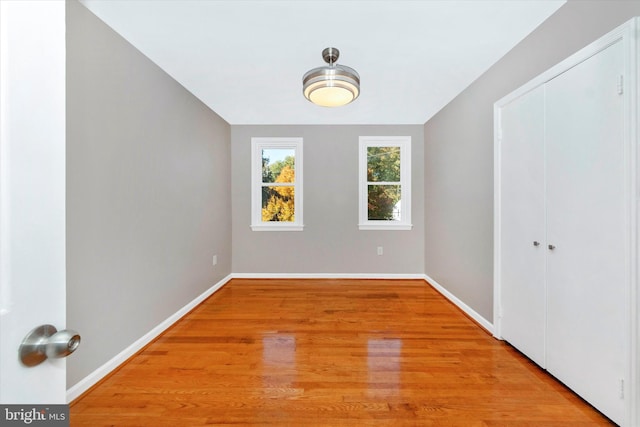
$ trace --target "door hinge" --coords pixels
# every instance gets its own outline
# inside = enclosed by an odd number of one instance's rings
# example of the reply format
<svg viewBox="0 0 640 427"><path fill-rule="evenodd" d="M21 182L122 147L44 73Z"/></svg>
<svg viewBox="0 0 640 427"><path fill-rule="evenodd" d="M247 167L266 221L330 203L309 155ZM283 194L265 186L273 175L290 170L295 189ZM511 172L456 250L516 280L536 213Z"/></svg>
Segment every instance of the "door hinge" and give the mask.
<svg viewBox="0 0 640 427"><path fill-rule="evenodd" d="M624 399L625 395L624 386L624 379L620 379L620 399Z"/></svg>
<svg viewBox="0 0 640 427"><path fill-rule="evenodd" d="M622 75L620 75L618 79L617 88L618 95L619 94L623 94L624 92L624 76Z"/></svg>

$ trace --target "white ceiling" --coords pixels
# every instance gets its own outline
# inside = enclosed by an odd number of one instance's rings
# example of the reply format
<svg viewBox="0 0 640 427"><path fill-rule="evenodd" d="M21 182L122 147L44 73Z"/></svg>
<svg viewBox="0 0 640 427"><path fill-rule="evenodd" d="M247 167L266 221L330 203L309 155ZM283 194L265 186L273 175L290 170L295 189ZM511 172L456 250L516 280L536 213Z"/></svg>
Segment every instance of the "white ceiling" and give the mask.
<svg viewBox="0 0 640 427"><path fill-rule="evenodd" d="M363 1L177 0L81 0L83 4L223 118L231 124L423 124L561 6L565 0L466 0ZM361 96L352 104L337 108L317 107L302 96L302 76L309 69L324 65L320 52L326 47L337 47L341 53L338 63L355 68L361 76Z"/></svg>

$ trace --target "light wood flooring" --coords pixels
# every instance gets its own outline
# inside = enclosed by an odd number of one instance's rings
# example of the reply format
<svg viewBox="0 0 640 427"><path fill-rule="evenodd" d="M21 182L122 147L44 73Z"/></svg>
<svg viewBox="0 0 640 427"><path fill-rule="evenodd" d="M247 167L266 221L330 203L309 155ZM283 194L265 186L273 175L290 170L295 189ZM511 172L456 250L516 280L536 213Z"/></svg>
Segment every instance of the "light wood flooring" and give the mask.
<svg viewBox="0 0 640 427"><path fill-rule="evenodd" d="M507 344L494 339L422 280L260 280L234 279L94 388L71 404L71 426L133 426L137 427L227 425L326 426L574 426L611 425L607 419Z"/></svg>

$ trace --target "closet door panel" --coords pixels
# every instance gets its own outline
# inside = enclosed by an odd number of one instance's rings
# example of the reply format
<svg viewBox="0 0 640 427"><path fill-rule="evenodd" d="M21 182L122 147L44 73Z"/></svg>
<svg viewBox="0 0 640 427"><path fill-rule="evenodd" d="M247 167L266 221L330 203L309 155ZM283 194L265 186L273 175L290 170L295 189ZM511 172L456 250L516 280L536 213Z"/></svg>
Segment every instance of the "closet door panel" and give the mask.
<svg viewBox="0 0 640 427"><path fill-rule="evenodd" d="M625 215L623 123L623 96L618 93L618 81L623 72L624 59L622 43L616 43L552 80L546 84L546 146L547 242L553 249L545 248L547 252L547 370L619 424L624 418L624 402L620 392L625 373L625 339L627 335L625 233L627 227Z"/></svg>
<svg viewBox="0 0 640 427"><path fill-rule="evenodd" d="M501 198L500 215L500 231L501 329L502 338L509 342L538 364L544 366L545 291L544 266L545 249L544 198L544 89L539 87L503 107L500 112L500 122L502 137L500 143Z"/></svg>

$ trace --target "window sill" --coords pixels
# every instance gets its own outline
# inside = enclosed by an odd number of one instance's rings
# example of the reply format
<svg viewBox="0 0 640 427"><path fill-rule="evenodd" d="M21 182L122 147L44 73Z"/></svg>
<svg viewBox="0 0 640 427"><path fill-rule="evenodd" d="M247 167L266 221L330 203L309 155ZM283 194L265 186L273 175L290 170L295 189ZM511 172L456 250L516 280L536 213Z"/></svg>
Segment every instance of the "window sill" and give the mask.
<svg viewBox="0 0 640 427"><path fill-rule="evenodd" d="M257 225L251 225L252 231L303 231L304 225L287 224L285 225L277 224L279 225L271 224L261 224Z"/></svg>
<svg viewBox="0 0 640 427"><path fill-rule="evenodd" d="M359 230L412 230L412 224L390 224L370 223L358 224Z"/></svg>

